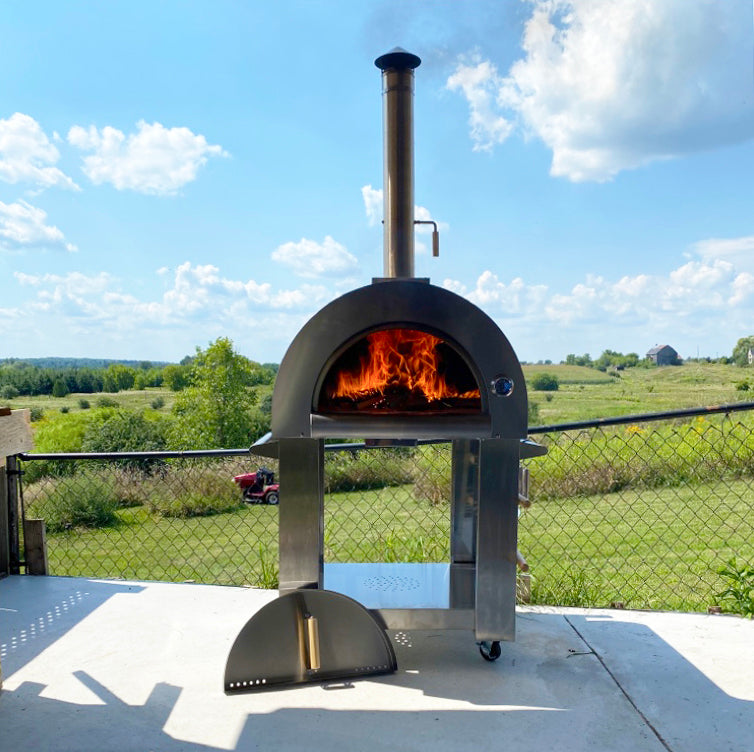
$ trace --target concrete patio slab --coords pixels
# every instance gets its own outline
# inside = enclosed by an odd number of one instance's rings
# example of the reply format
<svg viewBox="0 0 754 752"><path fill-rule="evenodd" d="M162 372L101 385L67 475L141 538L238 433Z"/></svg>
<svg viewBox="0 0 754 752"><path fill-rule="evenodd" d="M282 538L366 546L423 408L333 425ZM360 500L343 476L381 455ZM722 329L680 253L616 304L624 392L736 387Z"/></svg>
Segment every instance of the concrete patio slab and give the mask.
<svg viewBox="0 0 754 752"><path fill-rule="evenodd" d="M471 633L446 631L391 633L400 667L396 674L349 682L309 685L254 694L224 696L222 684L226 658L237 633L257 610L276 596L276 592L229 587L66 578L17 576L0 580L0 650L4 679L0 702L0 750L291 750L295 749L448 750L494 749L579 751L690 752L707 749L751 752L754 748L754 622L733 617L624 611L536 608L519 608L517 642L504 644L502 657L494 664L481 660Z"/></svg>

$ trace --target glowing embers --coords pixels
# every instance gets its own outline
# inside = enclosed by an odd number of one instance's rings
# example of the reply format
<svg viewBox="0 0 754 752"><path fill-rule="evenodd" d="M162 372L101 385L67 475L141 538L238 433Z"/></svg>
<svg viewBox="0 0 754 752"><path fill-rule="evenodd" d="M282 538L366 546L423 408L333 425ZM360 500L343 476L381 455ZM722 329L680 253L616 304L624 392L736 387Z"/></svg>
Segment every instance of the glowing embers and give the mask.
<svg viewBox="0 0 754 752"><path fill-rule="evenodd" d="M478 385L468 365L455 348L442 339L422 331L404 328L394 328L372 332L348 347L336 360L330 369L321 387L316 411L320 413L375 413L438 412L456 414L480 413L481 401Z"/></svg>

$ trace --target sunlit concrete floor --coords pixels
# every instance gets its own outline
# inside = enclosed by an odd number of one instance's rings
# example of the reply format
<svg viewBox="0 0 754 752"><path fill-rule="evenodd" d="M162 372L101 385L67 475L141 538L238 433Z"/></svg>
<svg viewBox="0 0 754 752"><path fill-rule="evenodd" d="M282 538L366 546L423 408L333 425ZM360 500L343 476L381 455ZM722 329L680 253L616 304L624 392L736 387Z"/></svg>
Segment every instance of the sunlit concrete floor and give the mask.
<svg viewBox="0 0 754 752"><path fill-rule="evenodd" d="M494 663L482 661L470 632L436 631L392 635L399 666L396 674L338 683L309 685L260 693L226 696L223 691L224 662L238 633L252 615L277 595L272 591L212 586L49 577L15 576L0 580L0 659L4 683L0 698L0 750L349 750L465 750L667 752L711 750L754 751L754 621L727 616L529 607L518 609L516 643L504 643L501 659Z"/></svg>

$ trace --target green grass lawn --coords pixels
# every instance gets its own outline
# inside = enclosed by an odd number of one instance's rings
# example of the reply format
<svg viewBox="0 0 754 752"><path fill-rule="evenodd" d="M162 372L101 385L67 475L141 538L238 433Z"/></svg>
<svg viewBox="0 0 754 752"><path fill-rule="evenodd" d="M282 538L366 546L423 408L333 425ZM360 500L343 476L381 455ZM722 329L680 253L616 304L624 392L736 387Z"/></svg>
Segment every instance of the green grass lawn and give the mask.
<svg viewBox="0 0 754 752"><path fill-rule="evenodd" d="M627 607L674 610L703 610L718 603L716 595L725 586L716 569L735 555L745 560L754 558L754 538L752 534L752 509L754 505L754 485L750 479L720 483L709 483L554 500L535 504L522 515L519 528L519 545L532 569L535 600L542 603L584 606L607 606L614 601L623 601Z"/></svg>
<svg viewBox="0 0 754 752"><path fill-rule="evenodd" d="M119 523L113 527L96 529L78 529L68 532L48 534L49 574L60 575L170 581L191 581L231 585L275 586L278 552L277 507L263 505L245 506L238 512L186 519L162 518L151 515L142 506L117 510ZM269 567L275 571L275 577L265 580L264 573Z"/></svg>
<svg viewBox="0 0 754 752"><path fill-rule="evenodd" d="M716 569L735 554L750 560L754 557L751 516L754 490L749 479L719 484L712 483L539 502L522 515L519 534L520 548L532 568L534 602L582 606L606 606L618 600L633 608L702 611L717 602L716 595L725 586ZM272 587L276 585L278 545L277 507L254 505L231 513L185 519L167 519L150 516L142 506L118 510L119 524L110 528L48 535L51 574L212 583ZM416 500L409 485L375 490L331 494L326 499L325 561L448 561L449 507Z"/></svg>
<svg viewBox="0 0 754 752"><path fill-rule="evenodd" d="M270 569L277 570L278 544L277 506L245 505L240 511L210 516L180 519L151 516L143 505L117 510L118 523L113 527L48 534L50 574L77 576L119 577L134 579L204 582L222 584L271 586ZM326 507L326 561L447 561L449 548L449 519L446 505L434 506L415 500L410 485L329 495Z"/></svg>

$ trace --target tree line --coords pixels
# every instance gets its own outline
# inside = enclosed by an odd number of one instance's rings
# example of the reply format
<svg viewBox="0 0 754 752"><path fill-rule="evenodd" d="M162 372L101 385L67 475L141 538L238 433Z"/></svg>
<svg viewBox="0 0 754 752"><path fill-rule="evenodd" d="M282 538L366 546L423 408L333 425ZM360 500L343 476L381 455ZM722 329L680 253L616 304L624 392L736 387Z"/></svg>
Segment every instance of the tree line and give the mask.
<svg viewBox="0 0 754 752"><path fill-rule="evenodd" d="M62 359L63 365L56 367L52 365L43 365L22 360L8 360L0 363L0 398L9 399L19 396L49 395L56 397L64 397L71 393L90 394L101 392L117 392L131 390L141 390L152 387L162 387L178 392L188 387L191 382L192 365L196 355L186 357L178 364L166 364L154 365L146 360L133 367L117 361L101 367L67 365L71 360ZM277 370L276 364L260 364L249 360L249 381L251 385L272 384Z"/></svg>
<svg viewBox="0 0 754 752"><path fill-rule="evenodd" d="M605 372L608 368L625 368L652 365L648 357L642 358L636 353L624 354L607 348L598 358L594 359L587 353L582 355L568 354L564 362L567 365L573 365L591 367ZM716 359L717 362L742 366L750 365L749 358L750 350L754 355L754 335L739 338L733 349L731 356L724 356ZM711 357L689 359L711 362Z"/></svg>
<svg viewBox="0 0 754 752"><path fill-rule="evenodd" d="M175 397L171 412L164 412L153 404L152 408L128 409L108 397L109 404L103 405L99 399L96 407L69 412L68 408L46 412L35 424L35 451L47 453L68 452L106 452L233 448L249 446L270 429L271 403L269 389L263 389L264 396L261 400L257 388L276 373L274 367L265 368L235 352L231 340L219 337L204 350L197 348L196 354L180 365L186 377L186 383ZM71 472L71 465L52 460L35 462L30 469L34 479L42 475ZM146 469L150 461L137 460L135 464Z"/></svg>

